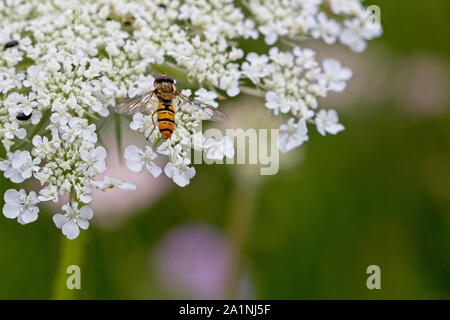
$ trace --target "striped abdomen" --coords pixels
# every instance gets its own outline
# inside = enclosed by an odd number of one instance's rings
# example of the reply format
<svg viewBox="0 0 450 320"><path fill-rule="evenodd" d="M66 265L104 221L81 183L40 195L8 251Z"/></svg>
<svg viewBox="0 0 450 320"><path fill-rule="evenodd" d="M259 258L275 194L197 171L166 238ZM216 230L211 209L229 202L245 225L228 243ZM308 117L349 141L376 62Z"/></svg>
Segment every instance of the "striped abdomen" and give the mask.
<svg viewBox="0 0 450 320"><path fill-rule="evenodd" d="M173 133L175 117L174 116L174 108L172 104L172 100L159 99L160 101L157 109L158 125L161 136L165 139L169 139Z"/></svg>

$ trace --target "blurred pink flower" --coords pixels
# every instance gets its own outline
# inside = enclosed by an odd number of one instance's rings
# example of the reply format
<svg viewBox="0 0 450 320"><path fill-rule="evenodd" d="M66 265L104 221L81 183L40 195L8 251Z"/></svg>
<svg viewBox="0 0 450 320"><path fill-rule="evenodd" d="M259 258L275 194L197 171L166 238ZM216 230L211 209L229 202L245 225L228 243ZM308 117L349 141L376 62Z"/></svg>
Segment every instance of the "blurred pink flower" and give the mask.
<svg viewBox="0 0 450 320"><path fill-rule="evenodd" d="M236 254L227 238L218 230L211 226L203 224L187 224L175 228L165 235L151 255L151 259L154 264L156 275L164 288L178 296L195 299L224 299L230 275L236 261ZM240 280L238 298L251 298L251 286L248 275Z"/></svg>

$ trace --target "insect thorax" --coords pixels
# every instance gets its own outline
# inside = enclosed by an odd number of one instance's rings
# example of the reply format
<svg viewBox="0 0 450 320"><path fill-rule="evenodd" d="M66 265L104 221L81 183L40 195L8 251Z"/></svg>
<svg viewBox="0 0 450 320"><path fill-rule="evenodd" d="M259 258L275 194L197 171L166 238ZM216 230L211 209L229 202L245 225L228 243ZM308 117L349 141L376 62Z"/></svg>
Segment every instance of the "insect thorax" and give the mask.
<svg viewBox="0 0 450 320"><path fill-rule="evenodd" d="M171 100L174 98L174 94L176 91L174 84L168 81L162 81L155 84L156 95L161 99L166 100Z"/></svg>

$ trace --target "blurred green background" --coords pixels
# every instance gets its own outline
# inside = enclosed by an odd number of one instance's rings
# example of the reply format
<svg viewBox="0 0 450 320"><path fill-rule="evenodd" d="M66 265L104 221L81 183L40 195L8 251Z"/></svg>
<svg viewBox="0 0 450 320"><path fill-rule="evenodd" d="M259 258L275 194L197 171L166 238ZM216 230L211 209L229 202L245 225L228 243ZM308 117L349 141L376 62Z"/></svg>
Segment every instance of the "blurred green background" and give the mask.
<svg viewBox="0 0 450 320"><path fill-rule="evenodd" d="M2 216L0 220L0 299L47 299L51 298L130 299L196 297L188 293L178 294L160 284L161 280L151 261L151 253L165 235L175 227L194 222L214 226L236 246L238 265L249 287L243 297L269 299L450 299L450 147L449 62L450 2L446 0L432 1L410 0L370 1L365 4L379 4L385 35L369 44L369 49L362 56L370 72L384 70L377 78L377 85L368 81L359 86L356 80L349 83L350 88L339 96L351 95L345 102L335 102L344 108L338 111L347 130L336 136L322 137L313 132L309 142L282 160L278 175L261 178L239 178L241 168L230 166L197 166L197 175L185 189L173 187L149 208L129 217L118 228L103 228L95 223L74 242L68 244L43 208L37 222L24 226ZM65 262L81 264L82 290L71 292L58 289L65 281L67 275L58 273ZM381 290L368 290L366 286L366 268L373 264L381 267ZM60 254L62 246L69 246L68 250L85 249L79 256L69 255L65 261ZM433 92L428 75L445 90ZM12 187L2 176L0 194ZM360 57L343 49L350 59ZM355 77L364 70L353 67ZM230 292L225 298L239 296ZM225 286L234 287L231 279ZM418 68L422 72L410 73Z"/></svg>

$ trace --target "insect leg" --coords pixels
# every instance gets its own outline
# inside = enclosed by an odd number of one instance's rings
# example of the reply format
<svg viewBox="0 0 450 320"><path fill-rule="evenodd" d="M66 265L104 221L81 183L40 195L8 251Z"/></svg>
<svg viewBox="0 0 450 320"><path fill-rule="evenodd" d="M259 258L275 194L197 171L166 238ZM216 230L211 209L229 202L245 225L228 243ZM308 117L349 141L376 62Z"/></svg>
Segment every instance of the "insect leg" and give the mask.
<svg viewBox="0 0 450 320"><path fill-rule="evenodd" d="M146 140L148 141L149 139L156 127L156 125L154 121L154 116L157 111L156 109L152 114L152 116L151 114L153 124L153 128L149 135L147 136Z"/></svg>

